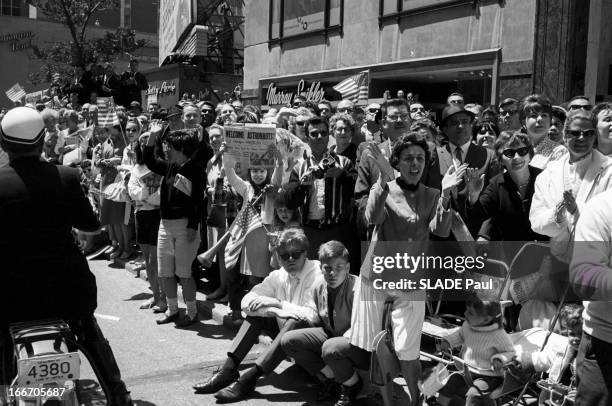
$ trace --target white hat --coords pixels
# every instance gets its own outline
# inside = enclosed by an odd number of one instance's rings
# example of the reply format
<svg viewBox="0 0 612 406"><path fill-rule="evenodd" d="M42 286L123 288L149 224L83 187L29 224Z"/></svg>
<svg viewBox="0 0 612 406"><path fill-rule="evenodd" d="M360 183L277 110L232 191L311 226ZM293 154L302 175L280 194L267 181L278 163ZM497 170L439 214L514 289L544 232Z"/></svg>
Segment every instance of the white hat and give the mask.
<svg viewBox="0 0 612 406"><path fill-rule="evenodd" d="M35 145L44 135L44 122L39 112L35 110L25 107L17 107L8 111L1 121L0 128L0 137L7 142L24 145Z"/></svg>

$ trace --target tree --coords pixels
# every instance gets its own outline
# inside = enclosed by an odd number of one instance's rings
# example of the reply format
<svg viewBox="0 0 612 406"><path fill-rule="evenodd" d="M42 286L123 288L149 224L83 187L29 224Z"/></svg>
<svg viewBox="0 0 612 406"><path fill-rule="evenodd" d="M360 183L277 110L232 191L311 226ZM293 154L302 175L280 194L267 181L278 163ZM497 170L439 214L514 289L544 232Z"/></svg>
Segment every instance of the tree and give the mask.
<svg viewBox="0 0 612 406"><path fill-rule="evenodd" d="M87 29L91 24L92 17L95 13L118 8L120 4L119 0L29 0L30 3L51 20L59 23L65 26L69 32L71 40L58 42L48 47L42 48L37 46L33 46L34 57L43 61L43 65L38 72L32 73L29 78L32 83L50 82L54 74L58 73L64 78L72 76L73 67L79 66L85 69L91 63L109 62L124 54L131 54L136 50L146 45L146 41L137 39L134 30L119 28L112 32L107 31L101 38L87 38Z"/></svg>

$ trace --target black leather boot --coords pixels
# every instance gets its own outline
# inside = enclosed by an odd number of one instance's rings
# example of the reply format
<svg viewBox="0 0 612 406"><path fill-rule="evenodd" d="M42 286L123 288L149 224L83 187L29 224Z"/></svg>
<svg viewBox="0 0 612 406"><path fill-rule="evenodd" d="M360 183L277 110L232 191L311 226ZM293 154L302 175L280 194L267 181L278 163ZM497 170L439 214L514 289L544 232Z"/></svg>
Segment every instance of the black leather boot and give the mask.
<svg viewBox="0 0 612 406"><path fill-rule="evenodd" d="M107 406L133 406L133 402L121 377L120 371L109 343L105 338L93 315L91 318L82 320L75 327L71 322L71 327L77 336L79 341L88 352L95 370L107 395Z"/></svg>

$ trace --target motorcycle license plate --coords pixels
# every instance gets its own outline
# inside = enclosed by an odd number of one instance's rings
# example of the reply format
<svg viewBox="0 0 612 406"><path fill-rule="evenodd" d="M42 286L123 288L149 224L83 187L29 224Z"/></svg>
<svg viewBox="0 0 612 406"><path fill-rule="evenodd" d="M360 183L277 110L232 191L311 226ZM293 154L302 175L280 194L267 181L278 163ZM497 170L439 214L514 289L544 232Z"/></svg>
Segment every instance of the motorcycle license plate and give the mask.
<svg viewBox="0 0 612 406"><path fill-rule="evenodd" d="M31 358L18 360L18 386L30 386L38 384L56 383L62 386L65 381L79 379L80 369L80 359L78 352L68 353L39 356Z"/></svg>

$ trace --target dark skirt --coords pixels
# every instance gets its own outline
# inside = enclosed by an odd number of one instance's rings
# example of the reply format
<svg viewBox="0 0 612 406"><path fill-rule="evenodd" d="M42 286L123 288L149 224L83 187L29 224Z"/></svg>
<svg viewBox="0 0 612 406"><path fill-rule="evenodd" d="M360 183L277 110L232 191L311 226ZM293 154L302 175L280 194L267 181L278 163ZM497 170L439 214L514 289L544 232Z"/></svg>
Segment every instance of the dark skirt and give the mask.
<svg viewBox="0 0 612 406"><path fill-rule="evenodd" d="M126 202L116 202L102 198L100 206L100 222L102 225L117 224L124 224L125 208Z"/></svg>
<svg viewBox="0 0 612 406"><path fill-rule="evenodd" d="M157 245L158 232L161 218L159 209L152 210L140 210L135 213L136 231L136 240L138 244Z"/></svg>

